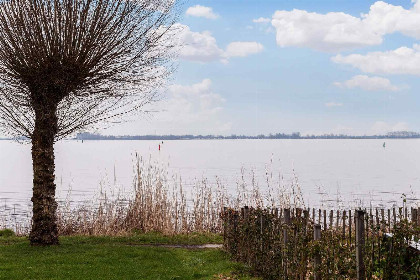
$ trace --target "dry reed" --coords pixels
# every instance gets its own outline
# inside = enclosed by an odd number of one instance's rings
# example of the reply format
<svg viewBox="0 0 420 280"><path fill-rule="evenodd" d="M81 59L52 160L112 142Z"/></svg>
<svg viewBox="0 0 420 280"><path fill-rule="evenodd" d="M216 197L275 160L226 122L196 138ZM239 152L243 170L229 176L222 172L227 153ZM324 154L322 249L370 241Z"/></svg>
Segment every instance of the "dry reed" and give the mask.
<svg viewBox="0 0 420 280"><path fill-rule="evenodd" d="M301 192L296 175L290 187L285 186L281 176L277 181L273 179L272 173L266 172L267 193L262 193L254 171L248 174L244 168L241 169L241 178L237 181L237 194L229 194L225 186L217 176L215 182L211 183L206 179L197 180L187 194L180 177L175 176L169 179L168 173L157 164L137 156L133 184L133 192L126 197L108 198L106 192L101 192L98 205L82 205L75 208L70 207L69 198L58 209L58 220L60 235L120 235L129 234L134 231L143 232L160 232L166 234L201 232L221 233L223 229L221 214L224 207L232 207L237 208L247 205L256 207L273 206L279 207L304 206Z"/></svg>

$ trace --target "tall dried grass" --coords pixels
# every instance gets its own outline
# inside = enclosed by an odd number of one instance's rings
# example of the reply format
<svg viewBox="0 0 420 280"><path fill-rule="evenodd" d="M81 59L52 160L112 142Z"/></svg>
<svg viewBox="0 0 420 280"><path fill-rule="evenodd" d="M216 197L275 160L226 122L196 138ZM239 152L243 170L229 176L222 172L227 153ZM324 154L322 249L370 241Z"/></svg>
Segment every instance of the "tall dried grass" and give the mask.
<svg viewBox="0 0 420 280"><path fill-rule="evenodd" d="M243 167L241 171L241 177L237 182L236 194L229 193L226 187L218 177L211 184L208 179L195 180L193 187L189 187L187 192L180 177L169 177L168 172L150 159L146 160L136 156L133 186L133 192L126 196L108 197L106 192L101 192L98 205L82 205L75 208L70 206L69 199L59 207L58 214L59 231L63 235L119 235L128 234L134 231L147 232L158 232L169 234L200 232L220 233L223 229L221 214L224 207L232 207L237 208L247 205L255 207L294 207L304 207L302 196L296 175L292 181L292 184L286 187L282 177L274 178L271 171L266 170L266 193L262 192L255 174L251 169L249 175Z"/></svg>

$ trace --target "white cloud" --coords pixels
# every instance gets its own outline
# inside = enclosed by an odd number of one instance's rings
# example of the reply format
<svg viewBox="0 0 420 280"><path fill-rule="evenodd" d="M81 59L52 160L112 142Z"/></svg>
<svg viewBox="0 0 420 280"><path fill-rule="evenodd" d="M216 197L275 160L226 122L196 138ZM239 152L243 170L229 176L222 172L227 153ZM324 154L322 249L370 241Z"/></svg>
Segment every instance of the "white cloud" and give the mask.
<svg viewBox="0 0 420 280"><path fill-rule="evenodd" d="M370 73L389 74L403 74L420 75L420 45L415 44L413 48L403 47L394 50L381 52L372 52L365 55L357 54L353 54L345 56L341 55L338 55L332 58L332 61L336 63L347 64L359 69L364 72Z"/></svg>
<svg viewBox="0 0 420 280"><path fill-rule="evenodd" d="M361 47L381 44L383 40L383 36L390 33L399 32L415 38L420 39L420 26L419 22L420 14L420 2L416 2L411 9L405 9L400 6L395 6L381 1L377 1L371 6L368 14L362 14L360 18L341 12L332 12L325 14L316 13L295 9L291 11L287 11L283 10L275 12L272 19L272 24L276 29L276 40L278 45L282 47L294 46L297 47L306 47L322 51L334 52Z"/></svg>
<svg viewBox="0 0 420 280"><path fill-rule="evenodd" d="M175 40L177 40L176 44L179 45L179 55L181 59L203 62L207 62L216 60L220 60L224 53L223 49L220 49L215 38L208 31L200 32L195 32L191 31L189 27L185 25L179 24L175 24L173 29L176 35Z"/></svg>
<svg viewBox="0 0 420 280"><path fill-rule="evenodd" d="M174 37L175 43L179 46L178 50L180 59L201 62L221 61L223 63L227 63L229 58L234 57L243 57L263 51L263 47L260 43L254 42L233 42L229 44L225 50L219 47L215 39L209 31L197 32L191 31L188 26L180 24L175 24L173 28L175 36Z"/></svg>
<svg viewBox="0 0 420 280"><path fill-rule="evenodd" d="M269 18L259 17L261 18L253 19L254 24L255 23L268 23L272 20Z"/></svg>
<svg viewBox="0 0 420 280"><path fill-rule="evenodd" d="M271 22L271 18L267 18L261 17L259 18L251 20L258 25L257 26L257 27L259 31L267 33L275 33L275 29L270 25L267 24Z"/></svg>
<svg viewBox="0 0 420 280"><path fill-rule="evenodd" d="M232 42L227 46L225 54L228 57L245 57L249 55L254 54L261 52L264 48L262 44L255 42Z"/></svg>
<svg viewBox="0 0 420 280"><path fill-rule="evenodd" d="M344 13L332 13L324 14L312 13L302 10L296 10L289 11L276 11L273 17L272 24L276 29L276 40L278 45L282 47L292 46L303 47L307 47L323 51L339 51L363 46L380 44L383 41L381 35L373 33L363 28L361 19L352 16Z"/></svg>
<svg viewBox="0 0 420 280"><path fill-rule="evenodd" d="M213 92L211 88L212 82L210 79L205 79L198 83L190 85L171 85L168 91L168 99L163 101L159 106L163 108L163 112L155 114L155 119L151 122L161 130L167 133L180 134L186 133L203 134L220 134L228 133L231 127L231 122L224 120L222 116L223 108L226 101L221 95Z"/></svg>
<svg viewBox="0 0 420 280"><path fill-rule="evenodd" d="M364 14L362 15L365 25L372 29L372 30L381 34L390 34L395 32L399 32L408 36L418 39L420 39L420 28L419 24L420 10L420 1L414 2L412 9L405 9L401 6L397 6L380 1L377 1L371 6L368 14Z"/></svg>
<svg viewBox="0 0 420 280"><path fill-rule="evenodd" d="M385 134L389 132L404 131L410 130L409 129L409 125L405 122L389 123L382 121L376 121L372 126L371 128L372 134L380 135L381 134Z"/></svg>
<svg viewBox="0 0 420 280"><path fill-rule="evenodd" d="M324 104L326 105L325 106L330 108L333 107L339 107L343 106L343 103L332 102L328 102Z"/></svg>
<svg viewBox="0 0 420 280"><path fill-rule="evenodd" d="M221 105L226 101L218 94L216 94L211 91L211 85L212 83L210 79L205 79L200 82L192 85L172 85L169 90L171 95L172 95L172 99L182 100L186 100L188 99L190 103L194 103L195 100L197 104L194 104L197 110L201 112L210 110L215 112L221 109Z"/></svg>
<svg viewBox="0 0 420 280"><path fill-rule="evenodd" d="M388 79L380 77L370 77L366 75L357 75L346 81L342 82L336 82L333 84L339 87L352 89L353 88L359 88L368 91L396 91L401 89L401 88L392 84Z"/></svg>
<svg viewBox="0 0 420 280"><path fill-rule="evenodd" d="M210 7L203 6L199 5L194 5L196 6L189 7L186 12L186 14L191 16L198 17L203 17L209 19L217 19L219 16L212 11L214 10Z"/></svg>

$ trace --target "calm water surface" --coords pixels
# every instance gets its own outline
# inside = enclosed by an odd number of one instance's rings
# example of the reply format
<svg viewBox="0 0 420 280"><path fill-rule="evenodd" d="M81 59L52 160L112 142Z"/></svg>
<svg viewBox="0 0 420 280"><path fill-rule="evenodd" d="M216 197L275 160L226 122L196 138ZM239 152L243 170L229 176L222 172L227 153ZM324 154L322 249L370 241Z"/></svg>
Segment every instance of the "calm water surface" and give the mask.
<svg viewBox="0 0 420 280"><path fill-rule="evenodd" d="M149 158L168 169L169 173L181 176L187 188L193 184L195 178L206 178L212 183L217 175L225 185L233 191L241 175L241 167L249 177L252 169L262 187L264 186L265 174L272 172L276 177L283 176L285 186L290 183L295 173L303 192L306 203L312 206L339 203L344 206L348 204L401 204L404 193L411 203L420 195L420 139L408 139L406 140L386 140L386 148L382 147L384 140L201 140L165 141L158 150L159 141L72 141L62 141L56 144L56 177L58 197L62 199L71 187L71 198L77 201L89 199L99 190L101 184L112 185L124 190L131 190L133 175L133 165L136 153L145 158ZM32 173L30 145L7 141L0 141L0 209L13 208L18 214L30 205Z"/></svg>

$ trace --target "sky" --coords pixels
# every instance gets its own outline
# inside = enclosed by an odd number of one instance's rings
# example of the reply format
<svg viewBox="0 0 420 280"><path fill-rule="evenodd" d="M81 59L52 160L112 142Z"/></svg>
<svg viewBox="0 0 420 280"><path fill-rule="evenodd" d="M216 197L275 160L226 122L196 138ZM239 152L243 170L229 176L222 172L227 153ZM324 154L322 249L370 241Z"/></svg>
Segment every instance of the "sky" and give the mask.
<svg viewBox="0 0 420 280"><path fill-rule="evenodd" d="M420 132L420 2L405 0L396 1L320 0L278 1L270 0L189 0L182 3L178 25L181 31L176 36L183 46L179 53L176 70L162 95L162 99L150 108L155 112L146 116L142 115L100 131L104 134L122 135L169 134L213 134L222 135L241 134L250 135L298 132L317 135L327 133L357 135L367 135L406 130Z"/></svg>

